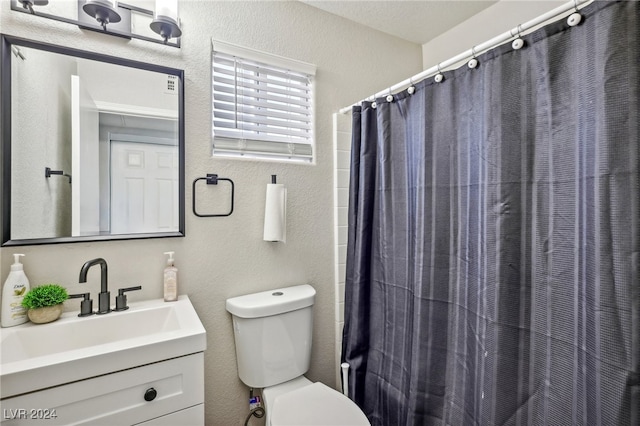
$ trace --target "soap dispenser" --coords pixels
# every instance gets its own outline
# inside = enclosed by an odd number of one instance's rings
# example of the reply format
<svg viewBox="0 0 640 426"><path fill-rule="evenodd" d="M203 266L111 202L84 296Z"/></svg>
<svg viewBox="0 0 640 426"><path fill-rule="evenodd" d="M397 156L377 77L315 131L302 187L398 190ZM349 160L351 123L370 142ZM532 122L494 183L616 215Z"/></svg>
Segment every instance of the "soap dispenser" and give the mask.
<svg viewBox="0 0 640 426"><path fill-rule="evenodd" d="M11 270L4 285L2 297L1 327L10 327L28 322L27 309L21 305L24 297L29 290L30 286L28 279L24 271L22 263L20 263L20 258L25 254L14 254L14 262L11 266Z"/></svg>
<svg viewBox="0 0 640 426"><path fill-rule="evenodd" d="M173 259L174 251L166 252L164 254L169 256L167 260L167 265L164 270L164 302L176 301L178 296L177 291L177 274L178 270L174 264L174 257Z"/></svg>

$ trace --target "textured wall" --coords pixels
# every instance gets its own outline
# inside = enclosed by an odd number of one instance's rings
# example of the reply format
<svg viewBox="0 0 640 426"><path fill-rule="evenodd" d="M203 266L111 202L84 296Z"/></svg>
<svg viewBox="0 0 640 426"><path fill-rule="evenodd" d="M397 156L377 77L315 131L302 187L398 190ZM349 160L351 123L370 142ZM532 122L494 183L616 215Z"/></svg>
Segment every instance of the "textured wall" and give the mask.
<svg viewBox="0 0 640 426"><path fill-rule="evenodd" d="M8 0L0 0L0 32L183 69L186 76L186 238L0 248L0 279L5 280L14 252L25 252L25 270L33 284L54 281L64 284L73 292L90 290L95 296L99 288L99 272L91 270L88 284L77 285L78 273L85 260L103 256L109 263L110 290L129 285L143 285L143 291L130 293L130 301L162 297L163 251L175 250L181 293L190 295L208 334L208 349L205 355L206 381L206 412L208 425L241 425L247 412L247 390L237 377L231 321L223 303L227 297L283 286L308 283L318 290L315 313L314 353L309 378L335 385L335 326L332 113L339 109L420 71L422 48L323 12L298 2L180 1L180 10L184 33L181 50L139 41L129 41L10 11ZM212 159L210 155L210 48L213 38L316 64L318 68L316 110L317 164L313 166L251 161ZM191 181L207 172L234 179L237 191L235 212L229 218L198 218L191 213ZM272 173L289 188L287 245L267 243L261 240L265 189Z"/></svg>
<svg viewBox="0 0 640 426"><path fill-rule="evenodd" d="M16 238L53 237L71 234L71 187L66 177L43 178L45 167L70 173L71 165L70 80L68 76L76 70L75 63L60 55L54 58L51 54L38 51L28 51L22 49L25 60L15 58L12 62L12 90L15 109L22 112L12 118L12 130L18 139L29 142L16 145L12 150L12 157L14 161L13 176L19 176L11 190L18 205L16 210L23 213L12 215L12 223ZM47 98L47 108L33 108L32 100L40 96ZM46 78L42 78L42 70L51 67L47 74ZM65 140L70 141L64 147L56 141ZM32 167L38 167L34 173ZM53 61L56 66L50 67Z"/></svg>

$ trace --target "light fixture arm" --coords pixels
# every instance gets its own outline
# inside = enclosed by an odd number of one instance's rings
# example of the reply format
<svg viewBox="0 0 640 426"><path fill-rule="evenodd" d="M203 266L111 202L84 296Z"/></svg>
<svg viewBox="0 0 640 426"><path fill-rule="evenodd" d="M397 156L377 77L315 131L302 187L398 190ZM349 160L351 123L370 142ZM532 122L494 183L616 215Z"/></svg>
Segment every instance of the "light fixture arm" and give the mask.
<svg viewBox="0 0 640 426"><path fill-rule="evenodd" d="M34 10L33 9L33 4L29 1L24 1L23 4L23 8L24 8L28 9L31 14L35 14Z"/></svg>
<svg viewBox="0 0 640 426"><path fill-rule="evenodd" d="M34 5L39 6L43 6L48 4L48 0L18 0L22 5L23 8L29 10L29 13L34 14L35 14L33 7Z"/></svg>

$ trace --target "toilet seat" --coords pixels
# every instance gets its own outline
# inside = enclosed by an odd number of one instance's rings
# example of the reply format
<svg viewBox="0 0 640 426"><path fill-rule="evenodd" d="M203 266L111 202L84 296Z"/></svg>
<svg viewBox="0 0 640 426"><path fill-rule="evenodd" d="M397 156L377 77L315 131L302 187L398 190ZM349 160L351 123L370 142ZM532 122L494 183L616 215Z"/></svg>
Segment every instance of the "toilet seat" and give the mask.
<svg viewBox="0 0 640 426"><path fill-rule="evenodd" d="M321 383L316 382L293 391L276 396L270 415L271 426L370 426L368 419L355 403L342 394Z"/></svg>

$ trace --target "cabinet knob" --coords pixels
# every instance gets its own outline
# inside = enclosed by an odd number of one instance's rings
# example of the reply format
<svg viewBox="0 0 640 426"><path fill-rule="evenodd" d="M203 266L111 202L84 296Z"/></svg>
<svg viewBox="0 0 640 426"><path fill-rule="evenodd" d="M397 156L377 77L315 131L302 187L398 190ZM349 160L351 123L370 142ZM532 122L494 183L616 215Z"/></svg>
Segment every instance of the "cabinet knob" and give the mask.
<svg viewBox="0 0 640 426"><path fill-rule="evenodd" d="M151 401L155 399L157 395L157 391L154 388L150 388L146 390L144 396L145 401Z"/></svg>

